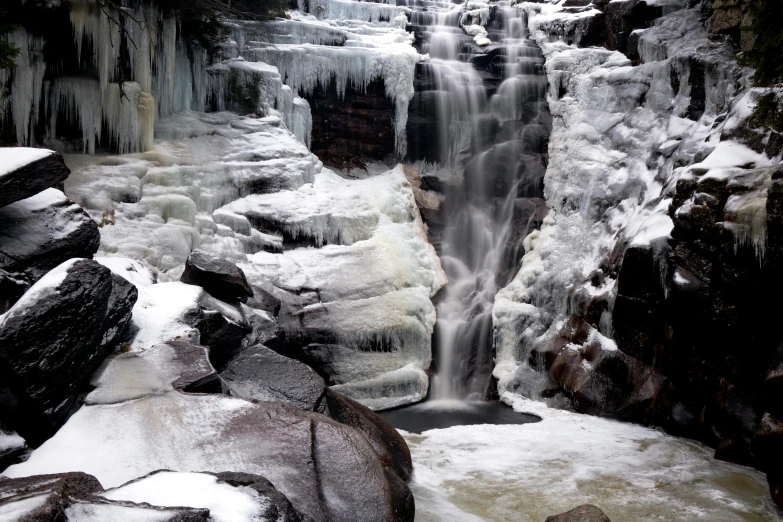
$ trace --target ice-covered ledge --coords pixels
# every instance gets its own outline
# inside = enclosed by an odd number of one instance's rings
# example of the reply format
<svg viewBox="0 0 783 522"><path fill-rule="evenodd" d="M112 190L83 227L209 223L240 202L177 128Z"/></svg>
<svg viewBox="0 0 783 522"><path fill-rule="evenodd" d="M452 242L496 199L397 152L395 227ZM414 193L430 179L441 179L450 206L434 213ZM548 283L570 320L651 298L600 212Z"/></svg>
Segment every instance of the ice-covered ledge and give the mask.
<svg viewBox="0 0 783 522"><path fill-rule="evenodd" d="M433 247L428 243L412 188L402 167L362 180L347 180L328 170L287 129L279 117L247 118L228 113L184 113L158 121L155 148L145 154L99 157L73 155L66 158L74 172L66 183L66 192L102 226L100 255L136 259L161 283L178 280L190 252L196 247L239 264L253 286L273 295L283 303L278 320L288 344L329 377L338 390L378 410L418 401L426 397L435 314L431 298L447 281Z"/></svg>
<svg viewBox="0 0 783 522"><path fill-rule="evenodd" d="M532 343L552 328L559 328L569 314L583 314L589 303L603 302L607 306L596 325L604 335L612 337L610 312L616 292L616 269L627 241L650 241L668 236L672 225L667 212L674 185L687 166L707 156L720 138L720 128L712 128L718 114L729 109L736 96L734 77L738 70L729 46L710 41L695 9L678 10L657 20L653 27L638 31L641 65L636 66L622 53L597 47L578 48L561 40L600 11L585 9L576 14L559 3L518 3L528 13L530 31L545 53L549 88L549 102L554 121L549 147L550 161L545 179L545 194L550 211L542 227L525 240L526 253L522 266L512 283L498 293L493 310L496 363L495 373L501 391L515 391L537 397L543 377L527 366ZM693 57L698 51L700 63L710 64L697 72L705 74L703 93L694 89Z"/></svg>

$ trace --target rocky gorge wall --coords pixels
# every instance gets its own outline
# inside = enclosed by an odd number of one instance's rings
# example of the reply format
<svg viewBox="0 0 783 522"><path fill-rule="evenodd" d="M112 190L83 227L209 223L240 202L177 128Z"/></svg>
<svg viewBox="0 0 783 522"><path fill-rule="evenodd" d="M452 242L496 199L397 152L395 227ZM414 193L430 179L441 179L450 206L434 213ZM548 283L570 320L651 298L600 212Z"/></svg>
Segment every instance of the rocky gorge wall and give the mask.
<svg viewBox="0 0 783 522"><path fill-rule="evenodd" d="M778 284L775 182L781 158L780 134L754 120L753 107L768 90L750 87L750 71L736 63L735 52L752 44L741 4L654 2L625 2L579 6L577 2L526 4L532 29L547 58L550 104L555 122L549 149L551 159L544 182L549 213L540 231L526 238L526 255L516 279L498 294L494 308L498 388L540 396L560 407L659 426L716 447L716 457L767 470L772 496L780 504L780 430L776 415L781 339L774 325L778 310L774 297Z"/></svg>

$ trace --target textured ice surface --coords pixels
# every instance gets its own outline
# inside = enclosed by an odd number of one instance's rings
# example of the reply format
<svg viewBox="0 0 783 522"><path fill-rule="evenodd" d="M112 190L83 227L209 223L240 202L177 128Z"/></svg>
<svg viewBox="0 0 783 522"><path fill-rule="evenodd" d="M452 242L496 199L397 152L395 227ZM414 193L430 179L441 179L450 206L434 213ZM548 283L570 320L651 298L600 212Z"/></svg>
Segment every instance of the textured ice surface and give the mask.
<svg viewBox="0 0 783 522"><path fill-rule="evenodd" d="M298 248L278 254L259 252L240 265L253 285L274 289L287 295L318 294L317 302L305 305L284 327L307 338L324 337L334 340L315 349L312 356L327 366L331 377L338 390L378 410L420 400L427 394L427 378L425 372L431 361L430 341L435 321L435 311L430 299L445 283L446 279L434 250L427 240L410 185L399 167L389 172L362 180L346 180L325 169L317 175L314 183L295 191L246 198L231 206L233 211L262 214L266 222L278 223L290 233L338 243L320 248Z"/></svg>
<svg viewBox="0 0 783 522"><path fill-rule="evenodd" d="M717 146L721 126L713 124L720 113L729 110L736 93L732 78L737 68L730 48L708 39L696 9L679 10L660 19L640 36L639 48L643 63L635 67L623 54L596 47L579 49L561 41L565 34L558 30L575 17L595 16L595 10L578 13L564 12L561 5L524 3L522 7L528 11L532 35L543 49L546 59L550 108L554 118L545 183L545 196L550 210L541 228L525 239L526 254L516 278L497 295L493 311L497 362L494 373L501 389L536 395L540 381L526 366L530 344L566 315L584 312L579 308L592 297L601 296L612 304L616 290L614 279L600 270L601 263L625 240L638 246L669 236L673 224L667 215L671 194L679 176L701 156L705 162L721 162L725 156ZM695 54L705 63L705 99L702 113L693 106L688 79ZM671 77L681 78L678 92L673 91ZM747 161L762 162L755 153L745 154ZM610 336L609 321L602 321L603 334ZM742 147L727 143L718 146L738 151Z"/></svg>
<svg viewBox="0 0 783 522"><path fill-rule="evenodd" d="M143 261L163 281L178 279L188 255L196 247L235 261L246 260L246 254L261 250L271 241L248 227L237 226L233 231L230 223L212 216L213 211L245 194L295 188L312 181L321 164L285 127L276 116L258 119L242 118L229 113L184 113L161 120L157 126L160 138L152 151L137 155L94 157L70 155L65 158L73 172L66 182L66 191L75 202L83 206L102 227L100 255L125 257Z"/></svg>
<svg viewBox="0 0 783 522"><path fill-rule="evenodd" d="M139 298L134 308L131 349L144 350L175 337L194 340L197 333L184 318L197 309L201 296L200 288L176 282L191 251L197 247L239 264L252 284L292 295L318 293L318 301L301 309L301 325L291 327L307 337L328 337L332 341L317 354L330 369L334 383L341 391L378 409L421 400L427 393L426 371L431 361L430 339L436 315L430 298L447 282L433 247L428 242L410 184L401 167L361 180L347 180L326 169L286 128L278 117L244 118L227 113L183 113L158 122L159 141L149 153L109 157L67 156L73 172L65 187L73 199L83 205L101 227L100 262L139 286ZM323 248L298 248L303 242Z"/></svg>
<svg viewBox="0 0 783 522"><path fill-rule="evenodd" d="M405 434L414 461L414 473L411 488L416 498L416 519L425 522L442 522L458 520L462 522L501 521L540 522L551 514L563 512L583 503L597 504L612 520L647 522L666 520L731 522L736 521L781 521L780 513L768 497L766 481L762 472L712 459L712 450L694 442L669 436L659 431L591 416L549 409L543 405L508 394L503 399L517 410L542 416L542 422L519 425L495 425L461 426L425 432L421 435Z"/></svg>
<svg viewBox="0 0 783 522"><path fill-rule="evenodd" d="M210 510L210 520L217 522L261 522L266 519L261 516L262 508L259 495L249 488L236 488L224 483L219 483L216 476L200 473L161 472L106 492L99 495L111 500L150 504L155 506L172 507L185 506L199 508L206 508Z"/></svg>

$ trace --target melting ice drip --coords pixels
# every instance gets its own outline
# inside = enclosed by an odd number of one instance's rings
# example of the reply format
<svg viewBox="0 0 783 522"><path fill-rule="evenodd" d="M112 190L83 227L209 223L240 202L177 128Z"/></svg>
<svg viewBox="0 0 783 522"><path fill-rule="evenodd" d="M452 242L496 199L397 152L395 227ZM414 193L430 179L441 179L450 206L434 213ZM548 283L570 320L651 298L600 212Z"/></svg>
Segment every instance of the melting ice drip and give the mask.
<svg viewBox="0 0 783 522"><path fill-rule="evenodd" d="M546 99L546 81L541 50L528 38L524 12L503 2L488 7L485 3L470 1L457 5L424 0L414 6L410 22L422 32L423 50L432 58L423 67L426 77L423 83L432 86L430 107L436 113L437 127L431 140L442 169L463 178L461 186L448 190L447 203L448 224L443 232L441 258L450 281L437 308L436 342L438 374L434 379L432 397L436 399L482 399L487 395L493 363L491 310L495 294L514 274L522 254L521 241L543 216L542 184L548 135L551 124Z"/></svg>

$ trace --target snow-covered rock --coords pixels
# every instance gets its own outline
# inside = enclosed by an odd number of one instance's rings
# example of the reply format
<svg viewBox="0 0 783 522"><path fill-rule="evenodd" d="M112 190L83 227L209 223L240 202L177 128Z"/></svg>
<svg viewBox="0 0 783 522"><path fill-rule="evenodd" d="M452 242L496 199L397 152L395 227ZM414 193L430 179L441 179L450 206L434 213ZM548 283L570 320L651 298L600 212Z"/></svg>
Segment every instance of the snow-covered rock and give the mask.
<svg viewBox="0 0 783 522"><path fill-rule="evenodd" d="M156 470L165 469L184 472L216 469L256 474L267 478L301 511L317 521L339 520L363 522L394 520L412 521L413 499L404 483L393 473L388 473L373 448L360 433L316 413L307 413L279 403L254 403L222 395L182 393L171 386L210 370L204 351L202 362L177 356L178 345L165 345L148 350L141 355L121 355L109 361L93 382L96 388L87 398L87 402L54 437L37 449L26 462L7 468L5 475L12 478L69 470L81 470L94 475L104 486L115 487ZM148 495L160 495L158 488L137 482ZM123 494L136 496L132 485Z"/></svg>
<svg viewBox="0 0 783 522"><path fill-rule="evenodd" d="M619 262L628 243L641 247L670 236L672 223L666 214L675 185L685 166L705 158L719 141L720 131L712 128L719 113L728 109L737 89L732 78L738 70L729 46L710 41L695 9L684 9L667 14L638 35L641 64L635 67L622 53L595 47L581 49L563 42L564 35L551 29L553 21L593 16L597 13L582 9L577 15L558 4L521 4L528 11L531 33L544 50L554 124L549 149L550 159L545 179L545 195L550 211L540 230L525 238L526 255L514 281L498 293L493 310L497 364L494 372L501 390L517 390L535 396L546 383L528 370L527 359L534 341L569 315L593 313L592 323L606 336L612 337L611 312L617 289L613 264Z"/></svg>
<svg viewBox="0 0 783 522"><path fill-rule="evenodd" d="M38 443L44 440L65 421L81 390L103 359L123 338L130 320L131 310L137 298L137 288L94 261L75 259L64 263L39 280L0 320L0 358L4 367L2 387L11 393L3 401L4 424L14 428L31 443Z"/></svg>
<svg viewBox="0 0 783 522"><path fill-rule="evenodd" d="M49 188L35 195L0 208L0 268L7 272L17 274L28 282L34 282L47 272L66 260L77 257L90 258L98 249L100 238L98 227L78 205L74 204L57 189Z"/></svg>
<svg viewBox="0 0 783 522"><path fill-rule="evenodd" d="M0 207L32 196L48 188L56 186L64 181L71 172L65 165L62 156L48 150L19 147L0 147Z"/></svg>

